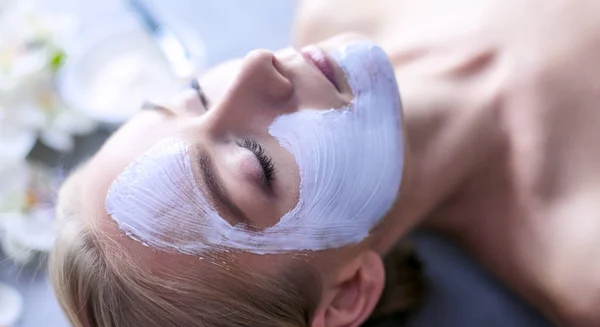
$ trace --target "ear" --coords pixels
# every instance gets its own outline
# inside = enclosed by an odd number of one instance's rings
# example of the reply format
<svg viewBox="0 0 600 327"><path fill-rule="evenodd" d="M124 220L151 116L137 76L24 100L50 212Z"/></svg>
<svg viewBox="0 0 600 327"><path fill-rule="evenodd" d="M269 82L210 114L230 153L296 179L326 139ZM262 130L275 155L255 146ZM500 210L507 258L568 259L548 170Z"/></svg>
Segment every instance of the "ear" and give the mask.
<svg viewBox="0 0 600 327"><path fill-rule="evenodd" d="M335 278L333 285L326 286L321 304L313 318L312 327L353 327L360 326L371 314L379 300L382 293L385 281L385 272L383 263L379 254L370 249L364 251L357 257L353 258L351 262L343 266Z"/></svg>

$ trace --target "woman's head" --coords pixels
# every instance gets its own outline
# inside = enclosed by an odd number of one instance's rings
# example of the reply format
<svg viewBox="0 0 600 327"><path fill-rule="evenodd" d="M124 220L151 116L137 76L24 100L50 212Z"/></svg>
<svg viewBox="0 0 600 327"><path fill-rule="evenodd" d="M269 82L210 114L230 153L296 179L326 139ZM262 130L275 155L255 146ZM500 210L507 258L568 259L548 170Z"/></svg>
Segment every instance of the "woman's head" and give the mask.
<svg viewBox="0 0 600 327"><path fill-rule="evenodd" d="M60 232L51 260L51 273L55 291L63 308L75 327L115 326L272 326L306 326L317 309L321 290L319 276L311 266L303 264L304 260L279 261L275 264L266 261L258 262L222 253L197 258L154 251L146 251L133 242L107 233L101 227L81 221L91 216L84 216L77 200L81 198L81 180L74 173L62 189L60 208Z"/></svg>
<svg viewBox="0 0 600 327"><path fill-rule="evenodd" d="M241 61L229 63L205 75L200 84L203 88L185 91L169 104L147 106L150 110L142 111L110 138L100 151L64 185L60 208L62 225L52 262L55 287L72 319L105 326L147 321L144 325L203 326L238 325L356 325L366 318L376 304L383 287L383 267L379 255L370 249L368 233L391 207L399 187L402 170L402 152L397 89L389 66L380 67L380 50L362 50L363 56L347 55L344 60L361 60L361 66L341 68L323 52L313 48L301 53L289 49L277 53L254 51ZM361 140L345 129L363 128L373 146L366 148ZM326 49L339 48L342 37L319 45ZM356 219L339 220L331 215L356 215ZM376 107L363 108L367 98ZM388 117L377 116L381 106ZM356 75L368 80L357 82Z"/></svg>

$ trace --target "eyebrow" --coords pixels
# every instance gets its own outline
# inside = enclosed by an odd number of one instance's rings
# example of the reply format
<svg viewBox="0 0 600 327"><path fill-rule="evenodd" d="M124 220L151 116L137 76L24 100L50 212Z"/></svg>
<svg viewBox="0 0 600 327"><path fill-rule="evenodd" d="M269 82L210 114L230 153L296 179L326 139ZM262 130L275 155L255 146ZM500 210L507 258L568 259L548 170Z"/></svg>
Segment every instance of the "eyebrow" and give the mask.
<svg viewBox="0 0 600 327"><path fill-rule="evenodd" d="M223 209L232 215L235 223L242 223L251 226L251 221L247 218L243 212L232 200L224 186L224 185L220 176L215 169L212 161L206 152L199 146L196 147L198 155L199 168L204 178L203 179L205 185L208 190L208 195L212 198L217 210L219 209Z"/></svg>
<svg viewBox="0 0 600 327"><path fill-rule="evenodd" d="M247 218L241 209L233 202L226 189L219 175L215 169L212 161L204 149L199 144L196 148L196 152L198 155L198 159L200 171L203 177L204 184L208 190L208 196L212 199L217 210L222 209L230 213L235 223L242 223L248 226L252 225L251 221ZM167 115L174 115L173 111L165 107L149 101L145 101L140 108L143 110L147 110L158 111Z"/></svg>

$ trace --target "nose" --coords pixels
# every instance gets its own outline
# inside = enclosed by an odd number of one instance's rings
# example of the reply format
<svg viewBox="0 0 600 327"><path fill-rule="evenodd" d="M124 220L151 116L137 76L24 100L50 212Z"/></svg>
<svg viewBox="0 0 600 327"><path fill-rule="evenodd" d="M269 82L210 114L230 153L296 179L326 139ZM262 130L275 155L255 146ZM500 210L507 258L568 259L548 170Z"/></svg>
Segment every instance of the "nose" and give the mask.
<svg viewBox="0 0 600 327"><path fill-rule="evenodd" d="M211 125L212 129L228 129L241 124L245 127L250 125L257 126L257 123L264 123L289 110L292 103L294 88L292 81L287 75L285 68L278 60L273 53L267 50L253 50L243 59L236 76L218 105L211 110Z"/></svg>
<svg viewBox="0 0 600 327"><path fill-rule="evenodd" d="M285 76L285 70L271 51L260 49L251 51L244 59L235 83L232 87L232 94L237 94L244 95L251 94L255 98L259 98L259 100L266 100L270 102L281 102L289 100L293 89L293 85L289 78Z"/></svg>

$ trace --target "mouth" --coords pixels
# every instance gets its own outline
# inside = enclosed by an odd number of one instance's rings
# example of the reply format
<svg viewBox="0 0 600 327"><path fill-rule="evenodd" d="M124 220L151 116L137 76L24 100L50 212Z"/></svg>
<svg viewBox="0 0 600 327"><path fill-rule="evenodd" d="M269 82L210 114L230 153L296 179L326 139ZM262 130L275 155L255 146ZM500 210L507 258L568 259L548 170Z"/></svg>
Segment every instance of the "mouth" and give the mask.
<svg viewBox="0 0 600 327"><path fill-rule="evenodd" d="M326 51L318 47L314 46L310 46L301 50L302 55L308 60L316 66L322 73L333 85L340 92L340 84L337 78L338 74L336 74L336 67Z"/></svg>

